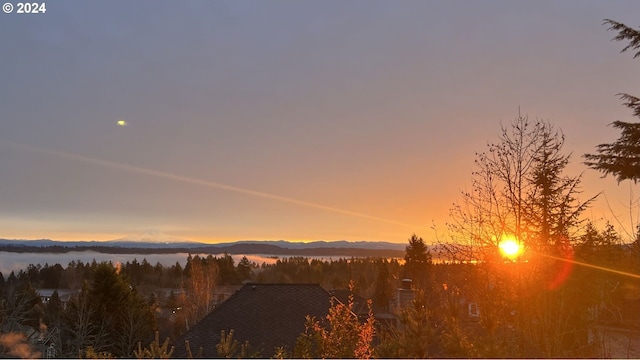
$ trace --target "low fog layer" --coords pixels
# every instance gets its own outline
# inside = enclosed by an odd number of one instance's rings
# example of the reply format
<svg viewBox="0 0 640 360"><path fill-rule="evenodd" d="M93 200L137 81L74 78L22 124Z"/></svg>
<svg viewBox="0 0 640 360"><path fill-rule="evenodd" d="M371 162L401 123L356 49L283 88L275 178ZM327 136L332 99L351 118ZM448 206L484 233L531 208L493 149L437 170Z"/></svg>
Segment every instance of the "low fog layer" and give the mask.
<svg viewBox="0 0 640 360"><path fill-rule="evenodd" d="M130 262L136 259L140 262L145 258L150 264L154 265L159 262L164 266L169 266L179 262L183 267L186 263L188 253L164 254L108 254L91 251L75 251L77 252L59 253L22 253L0 252L0 271L6 277L12 271L18 272L19 270L27 268L29 264L52 265L58 263L66 268L69 262L81 260L84 263L90 263L95 259L97 262L110 261L114 263L118 262L123 263ZM257 255L231 255L236 265L243 256L247 257L249 261L259 264L266 262L267 264L276 263L276 258ZM217 254L216 256L222 256L222 254Z"/></svg>

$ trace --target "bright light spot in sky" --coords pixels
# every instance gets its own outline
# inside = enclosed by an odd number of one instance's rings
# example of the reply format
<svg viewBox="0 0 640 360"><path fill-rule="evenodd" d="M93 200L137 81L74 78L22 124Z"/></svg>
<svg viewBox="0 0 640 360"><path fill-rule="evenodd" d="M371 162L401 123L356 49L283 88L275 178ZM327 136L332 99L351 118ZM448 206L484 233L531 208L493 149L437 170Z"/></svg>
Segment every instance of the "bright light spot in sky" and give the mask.
<svg viewBox="0 0 640 360"><path fill-rule="evenodd" d="M127 122L126 121L121 119L122 120L118 120L117 123L118 126L126 126L127 124Z"/></svg>
<svg viewBox="0 0 640 360"><path fill-rule="evenodd" d="M510 237L504 237L499 245L500 250L502 254L509 258L515 258L520 254L522 249L518 243L514 238Z"/></svg>

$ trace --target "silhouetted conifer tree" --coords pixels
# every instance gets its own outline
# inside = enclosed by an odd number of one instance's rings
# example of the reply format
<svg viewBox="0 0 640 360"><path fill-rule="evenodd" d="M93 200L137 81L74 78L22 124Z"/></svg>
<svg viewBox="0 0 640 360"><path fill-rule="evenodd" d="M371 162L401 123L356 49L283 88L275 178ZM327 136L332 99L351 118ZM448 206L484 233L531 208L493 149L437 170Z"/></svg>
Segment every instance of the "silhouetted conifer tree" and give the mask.
<svg viewBox="0 0 640 360"><path fill-rule="evenodd" d="M405 256L404 272L403 276L412 280L416 287L424 290L428 290L431 275L432 256L428 248L423 239L414 234L409 239L409 243L406 247Z"/></svg>
<svg viewBox="0 0 640 360"><path fill-rule="evenodd" d="M611 125L616 128L621 130L621 135L615 142L601 144L596 147L598 154L585 154L585 164L590 167L603 173L605 176L611 174L620 182L626 180L633 180L636 184L640 179L640 123L634 122L614 121ZM621 52L640 49L640 31L627 26L621 23L607 19L603 22L611 27L608 29L619 32L613 39L617 41L628 41L628 45L623 48ZM632 110L634 116L640 119L640 98L626 93L620 93L619 95L625 106ZM640 56L640 50L633 55L635 59Z"/></svg>

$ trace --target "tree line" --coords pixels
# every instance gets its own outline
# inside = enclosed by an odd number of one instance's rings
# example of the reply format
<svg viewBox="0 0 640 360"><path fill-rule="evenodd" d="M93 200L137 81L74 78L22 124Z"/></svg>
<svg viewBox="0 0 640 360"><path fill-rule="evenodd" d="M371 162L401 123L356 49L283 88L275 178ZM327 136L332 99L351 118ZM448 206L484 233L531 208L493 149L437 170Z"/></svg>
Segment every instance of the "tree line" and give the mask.
<svg viewBox="0 0 640 360"><path fill-rule="evenodd" d="M158 340L166 338L172 344L192 325L214 309L216 301L213 297L216 288L226 285L238 285L245 281L271 283L319 283L328 289L351 289L352 293L370 300L370 309L378 313L391 312L389 305L402 279L413 278L415 299L409 306L395 311L399 322L395 326L369 318L363 324L352 312L352 302L334 305L324 328L317 320L309 319L297 346L291 353L281 352L281 356L308 357L372 357L395 358L418 357L578 357L599 355L603 347L592 339L600 325L634 328L639 320L628 317L623 307L629 306L628 293L639 281L623 273L636 273L640 257L637 247L625 243L611 224L601 231L588 222L585 230L571 245L574 262L590 266L570 266L568 274L562 264L546 263L558 279L540 276L539 263L507 260L475 262L458 261L434 264L424 240L413 234L409 239L404 259L362 258L323 260L294 257L260 265L248 261L246 257L236 264L230 256L212 257L189 256L184 267L177 263L171 266L134 261L123 264L70 262L67 266L31 265L26 270L0 277L0 328L3 333L37 331L32 334L45 352L53 344L56 356L109 356L129 357L144 353L143 343L162 347ZM56 291L45 303L34 289L49 282L57 276L77 290L64 305ZM469 318L466 306L471 300L479 306L481 315L477 322ZM335 337L344 338L343 331L351 331L349 337L353 342L336 341ZM168 295L161 295L160 289L168 285L172 288ZM604 271L600 269L614 269L619 272ZM363 335L367 341L359 343Z"/></svg>

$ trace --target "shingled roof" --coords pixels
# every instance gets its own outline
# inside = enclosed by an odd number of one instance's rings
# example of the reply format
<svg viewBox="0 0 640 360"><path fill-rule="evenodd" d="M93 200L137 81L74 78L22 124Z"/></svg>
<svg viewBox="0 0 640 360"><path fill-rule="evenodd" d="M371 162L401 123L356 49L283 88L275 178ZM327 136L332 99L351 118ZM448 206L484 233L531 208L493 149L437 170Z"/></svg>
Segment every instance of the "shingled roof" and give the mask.
<svg viewBox="0 0 640 360"><path fill-rule="evenodd" d="M234 329L234 338L241 344L248 340L251 352L259 351L259 356L268 358L272 356L276 347L285 346L288 351L293 351L297 337L305 331L305 316L310 315L320 319L325 318L331 305L332 295L317 284L246 284L188 331L182 338L177 341L174 356L179 357L187 357L185 345L185 340L189 341L190 347L194 355L202 348L202 356L206 358L217 357L216 345L220 342L221 331L229 332Z"/></svg>

